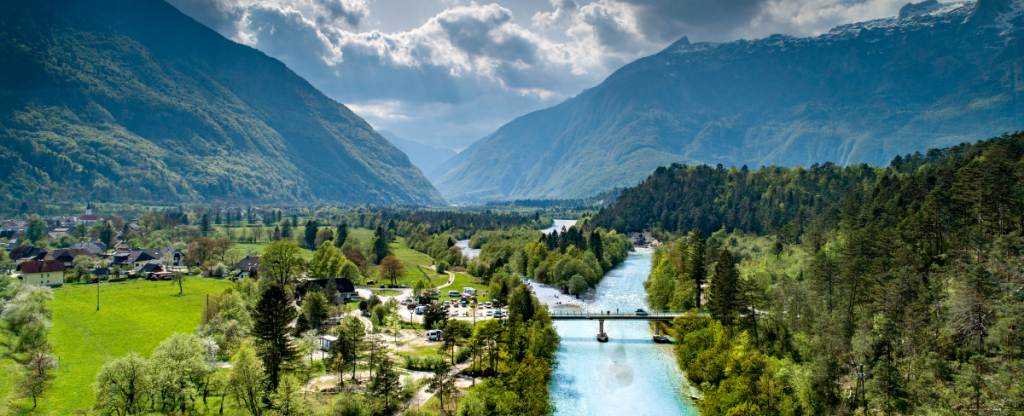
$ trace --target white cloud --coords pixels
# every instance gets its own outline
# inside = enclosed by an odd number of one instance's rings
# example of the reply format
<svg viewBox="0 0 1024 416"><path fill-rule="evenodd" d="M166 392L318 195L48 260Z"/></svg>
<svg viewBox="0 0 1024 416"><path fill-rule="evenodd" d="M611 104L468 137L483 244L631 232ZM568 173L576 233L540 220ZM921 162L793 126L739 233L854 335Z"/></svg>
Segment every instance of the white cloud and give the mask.
<svg viewBox="0 0 1024 416"><path fill-rule="evenodd" d="M595 84L627 62L657 52L684 35L695 41L725 41L740 38L756 38L778 33L802 36L820 34L836 25L894 15L906 0L592 0L550 0L550 8L534 10L518 19L511 10L497 3L483 4L446 0L436 5L441 11L404 30L387 33L365 28L368 24L402 14L401 8L375 9L372 0L168 0L183 11L230 38L252 46L280 60L330 96L348 105L375 125L405 137L460 149L515 117L554 104Z"/></svg>
<svg viewBox="0 0 1024 416"><path fill-rule="evenodd" d="M405 121L411 118L404 114L402 108L403 102L395 100L377 100L363 103L351 103L347 105L352 111L375 120L386 121Z"/></svg>

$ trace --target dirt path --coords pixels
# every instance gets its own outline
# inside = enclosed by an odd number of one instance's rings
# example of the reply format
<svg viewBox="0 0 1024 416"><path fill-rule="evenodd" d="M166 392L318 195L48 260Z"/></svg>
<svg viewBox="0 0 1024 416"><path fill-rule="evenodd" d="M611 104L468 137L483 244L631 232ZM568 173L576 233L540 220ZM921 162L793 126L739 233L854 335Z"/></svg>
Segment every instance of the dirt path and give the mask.
<svg viewBox="0 0 1024 416"><path fill-rule="evenodd" d="M449 279L447 283L443 285L437 287L437 289L442 289L452 285L455 279L455 274L452 272L448 271Z"/></svg>
<svg viewBox="0 0 1024 416"><path fill-rule="evenodd" d="M418 391L416 395L408 402L409 406L421 406L427 402L434 394L427 391L428 387L425 386ZM456 375L468 368L474 363L471 359L465 362L457 365L448 373L451 375ZM456 381L456 386L460 388L469 388L473 383L473 379L458 378ZM415 373L425 374L425 378L433 377L433 373L415 372L409 372L415 377Z"/></svg>

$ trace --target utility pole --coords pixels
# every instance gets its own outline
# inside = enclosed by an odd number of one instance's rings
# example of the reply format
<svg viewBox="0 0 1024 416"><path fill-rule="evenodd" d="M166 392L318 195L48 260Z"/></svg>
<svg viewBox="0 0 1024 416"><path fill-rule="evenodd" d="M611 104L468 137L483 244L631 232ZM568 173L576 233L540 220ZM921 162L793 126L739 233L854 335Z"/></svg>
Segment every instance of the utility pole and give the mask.
<svg viewBox="0 0 1024 416"><path fill-rule="evenodd" d="M100 302L99 298L100 292L100 281L97 277L97 309L95 310L99 311L100 307Z"/></svg>

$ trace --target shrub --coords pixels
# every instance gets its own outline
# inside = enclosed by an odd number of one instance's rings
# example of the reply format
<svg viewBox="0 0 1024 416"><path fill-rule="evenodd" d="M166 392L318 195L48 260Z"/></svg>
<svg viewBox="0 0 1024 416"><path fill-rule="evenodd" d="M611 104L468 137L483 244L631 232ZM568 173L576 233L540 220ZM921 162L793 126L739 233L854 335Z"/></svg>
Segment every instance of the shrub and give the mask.
<svg viewBox="0 0 1024 416"><path fill-rule="evenodd" d="M228 271L227 267L222 263L219 263L215 266L214 266L211 272L211 276L216 277L223 277L227 275Z"/></svg>

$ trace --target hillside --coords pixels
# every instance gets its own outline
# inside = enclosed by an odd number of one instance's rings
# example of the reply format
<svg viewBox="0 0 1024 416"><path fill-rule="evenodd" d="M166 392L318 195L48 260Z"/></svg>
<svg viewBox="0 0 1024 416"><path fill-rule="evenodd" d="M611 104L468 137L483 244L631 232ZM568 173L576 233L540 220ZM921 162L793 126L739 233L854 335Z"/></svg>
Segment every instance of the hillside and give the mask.
<svg viewBox="0 0 1024 416"><path fill-rule="evenodd" d="M48 0L28 2L4 2L0 15L0 203L30 200L43 203L76 200L136 201L235 201L334 202L437 205L447 203L409 159L346 107L330 99L281 63L254 49L230 41L159 0L102 0L96 1Z"/></svg>
<svg viewBox="0 0 1024 416"><path fill-rule="evenodd" d="M979 3L942 4L932 1L905 7L898 17L841 26L818 37L800 38L778 35L758 40L723 43L690 43L685 37L659 53L624 66L599 85L557 106L519 117L472 147L474 151L433 183L453 202L510 199L585 197L613 187L631 186L648 176L655 167L675 163L701 163L756 167L769 164L809 166L820 162L885 164L896 155L986 138L994 133L1021 129L1024 116L1024 47L1020 38L1024 0L983 0Z"/></svg>
<svg viewBox="0 0 1024 416"><path fill-rule="evenodd" d="M408 156L411 163L421 170L423 174L427 175L449 160L457 154L454 150L443 148L437 148L399 137L387 130L378 130L379 134Z"/></svg>
<svg viewBox="0 0 1024 416"><path fill-rule="evenodd" d="M640 185L625 190L615 204L596 215L587 227L611 226L621 232L641 225L651 228L660 242L651 259L652 271L644 285L651 310L701 310L709 315L677 319L669 331L675 338L675 363L699 392L699 415L852 415L1021 414L1024 409L1024 391L1019 380L1024 363L1024 275L1018 261L1024 247L1024 194L1019 179L1024 169L1024 132L895 158L885 169L856 165L842 168L829 164L810 169L775 167L753 170L674 166L659 169Z"/></svg>

